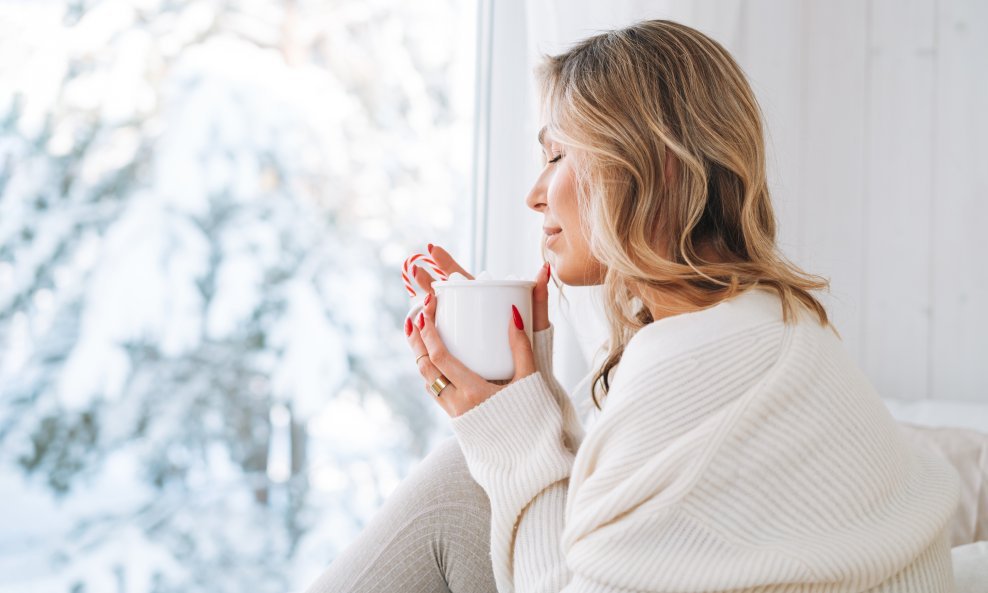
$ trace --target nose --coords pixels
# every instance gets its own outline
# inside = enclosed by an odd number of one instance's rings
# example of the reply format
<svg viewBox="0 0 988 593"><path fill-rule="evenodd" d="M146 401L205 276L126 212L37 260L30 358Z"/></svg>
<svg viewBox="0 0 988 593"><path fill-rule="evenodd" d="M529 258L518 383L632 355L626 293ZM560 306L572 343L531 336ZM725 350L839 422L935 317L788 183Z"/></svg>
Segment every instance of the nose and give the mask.
<svg viewBox="0 0 988 593"><path fill-rule="evenodd" d="M546 208L546 197L545 186L543 180L544 175L539 175L525 200L527 206L537 212L540 212Z"/></svg>

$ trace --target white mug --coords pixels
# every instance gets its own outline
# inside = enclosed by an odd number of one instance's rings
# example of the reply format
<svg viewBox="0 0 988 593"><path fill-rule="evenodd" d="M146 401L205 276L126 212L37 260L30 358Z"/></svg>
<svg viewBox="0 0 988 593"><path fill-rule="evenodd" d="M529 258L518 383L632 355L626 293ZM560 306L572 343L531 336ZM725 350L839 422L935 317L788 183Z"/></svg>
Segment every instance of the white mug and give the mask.
<svg viewBox="0 0 988 593"><path fill-rule="evenodd" d="M520 280L487 280L452 279L433 281L432 286L437 301L435 323L440 337L447 350L467 367L488 381L510 380L515 374L514 362L509 340L509 323L513 323L511 305L516 306L522 319L525 333L531 343L532 337L532 293L536 282ZM409 318L417 325L418 315L422 308L422 300L411 307Z"/></svg>

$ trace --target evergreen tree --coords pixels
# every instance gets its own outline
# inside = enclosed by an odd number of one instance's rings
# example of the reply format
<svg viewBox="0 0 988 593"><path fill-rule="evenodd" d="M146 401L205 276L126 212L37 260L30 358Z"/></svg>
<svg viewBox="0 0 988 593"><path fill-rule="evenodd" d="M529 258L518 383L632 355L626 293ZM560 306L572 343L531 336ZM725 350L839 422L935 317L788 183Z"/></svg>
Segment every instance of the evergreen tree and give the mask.
<svg viewBox="0 0 988 593"><path fill-rule="evenodd" d="M425 7L399 1L109 1L2 4L0 111L0 473L7 511L22 512L7 528L14 538L0 545L0 592L31 584L57 591L280 591L300 588L352 538L401 474L426 453L443 428L407 352L401 327L408 304L398 268L426 237L449 236L467 193L468 120L455 94L456 36L434 33L469 21L471 8L448 0ZM344 438L354 421L383 433L362 444Z"/></svg>

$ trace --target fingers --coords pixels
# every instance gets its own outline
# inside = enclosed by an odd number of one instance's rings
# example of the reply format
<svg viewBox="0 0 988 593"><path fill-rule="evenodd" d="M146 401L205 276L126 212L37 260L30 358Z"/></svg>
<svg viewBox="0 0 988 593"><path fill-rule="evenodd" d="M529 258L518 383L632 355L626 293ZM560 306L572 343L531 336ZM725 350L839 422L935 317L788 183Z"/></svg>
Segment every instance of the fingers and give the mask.
<svg viewBox="0 0 988 593"><path fill-rule="evenodd" d="M548 304L549 298L548 285L551 272L550 264L546 262L537 274L533 291L532 302L533 306L532 311L532 315L533 331L540 331L548 328L550 325L548 313Z"/></svg>
<svg viewBox="0 0 988 593"><path fill-rule="evenodd" d="M431 246L429 251L430 255L439 267L447 276L457 272L469 279L474 279L474 276L470 274L457 263L447 251L437 246ZM435 294L431 284L436 280L427 270L415 265L412 269L412 274L415 281L424 291L430 294Z"/></svg>
<svg viewBox="0 0 988 593"><path fill-rule="evenodd" d="M515 370L514 378L517 380L521 379L535 372L534 356L531 342L524 330L523 322L518 312L516 307L512 306L513 318L509 320L508 330L509 332L509 338Z"/></svg>
<svg viewBox="0 0 988 593"><path fill-rule="evenodd" d="M474 373L448 351L439 334L434 322L438 299L433 296L424 307L422 313L416 323L419 332L428 352L431 361L457 388L469 393L477 387L478 380L483 383L483 379Z"/></svg>
<svg viewBox="0 0 988 593"><path fill-rule="evenodd" d="M434 278L424 269L418 266L414 266L412 269L412 274L415 281L425 292L432 294L433 292L432 285Z"/></svg>
<svg viewBox="0 0 988 593"><path fill-rule="evenodd" d="M453 411L451 407L453 398L450 397L456 388L451 379L449 385L443 389L438 397L430 390L430 385L440 376L441 372L432 362L429 356L428 350L422 338L418 324L418 316L410 320L411 330L407 338L412 351L417 358L416 365L424 381L425 392L434 399L449 413Z"/></svg>
<svg viewBox="0 0 988 593"><path fill-rule="evenodd" d="M472 280L474 277L458 264L448 252L439 246L433 246L430 252L430 254L443 271L450 275L455 272L457 272Z"/></svg>

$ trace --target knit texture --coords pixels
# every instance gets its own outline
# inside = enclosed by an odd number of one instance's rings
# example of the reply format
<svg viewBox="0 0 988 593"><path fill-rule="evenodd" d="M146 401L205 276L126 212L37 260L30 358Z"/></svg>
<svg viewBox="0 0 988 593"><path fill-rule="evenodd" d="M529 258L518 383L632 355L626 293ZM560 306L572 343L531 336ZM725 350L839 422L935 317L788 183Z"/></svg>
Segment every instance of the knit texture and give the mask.
<svg viewBox="0 0 988 593"><path fill-rule="evenodd" d="M916 448L903 437L872 385L849 357L838 338L805 309L796 310L797 319L783 324L781 302L776 292L756 287L708 309L657 320L638 331L627 345L600 412L586 432L568 395L552 374L552 327L533 334L537 370L451 421L471 473L491 500L491 560L499 592L765 591L938 593L955 591L946 528L958 502L959 479L954 470L931 450Z"/></svg>

